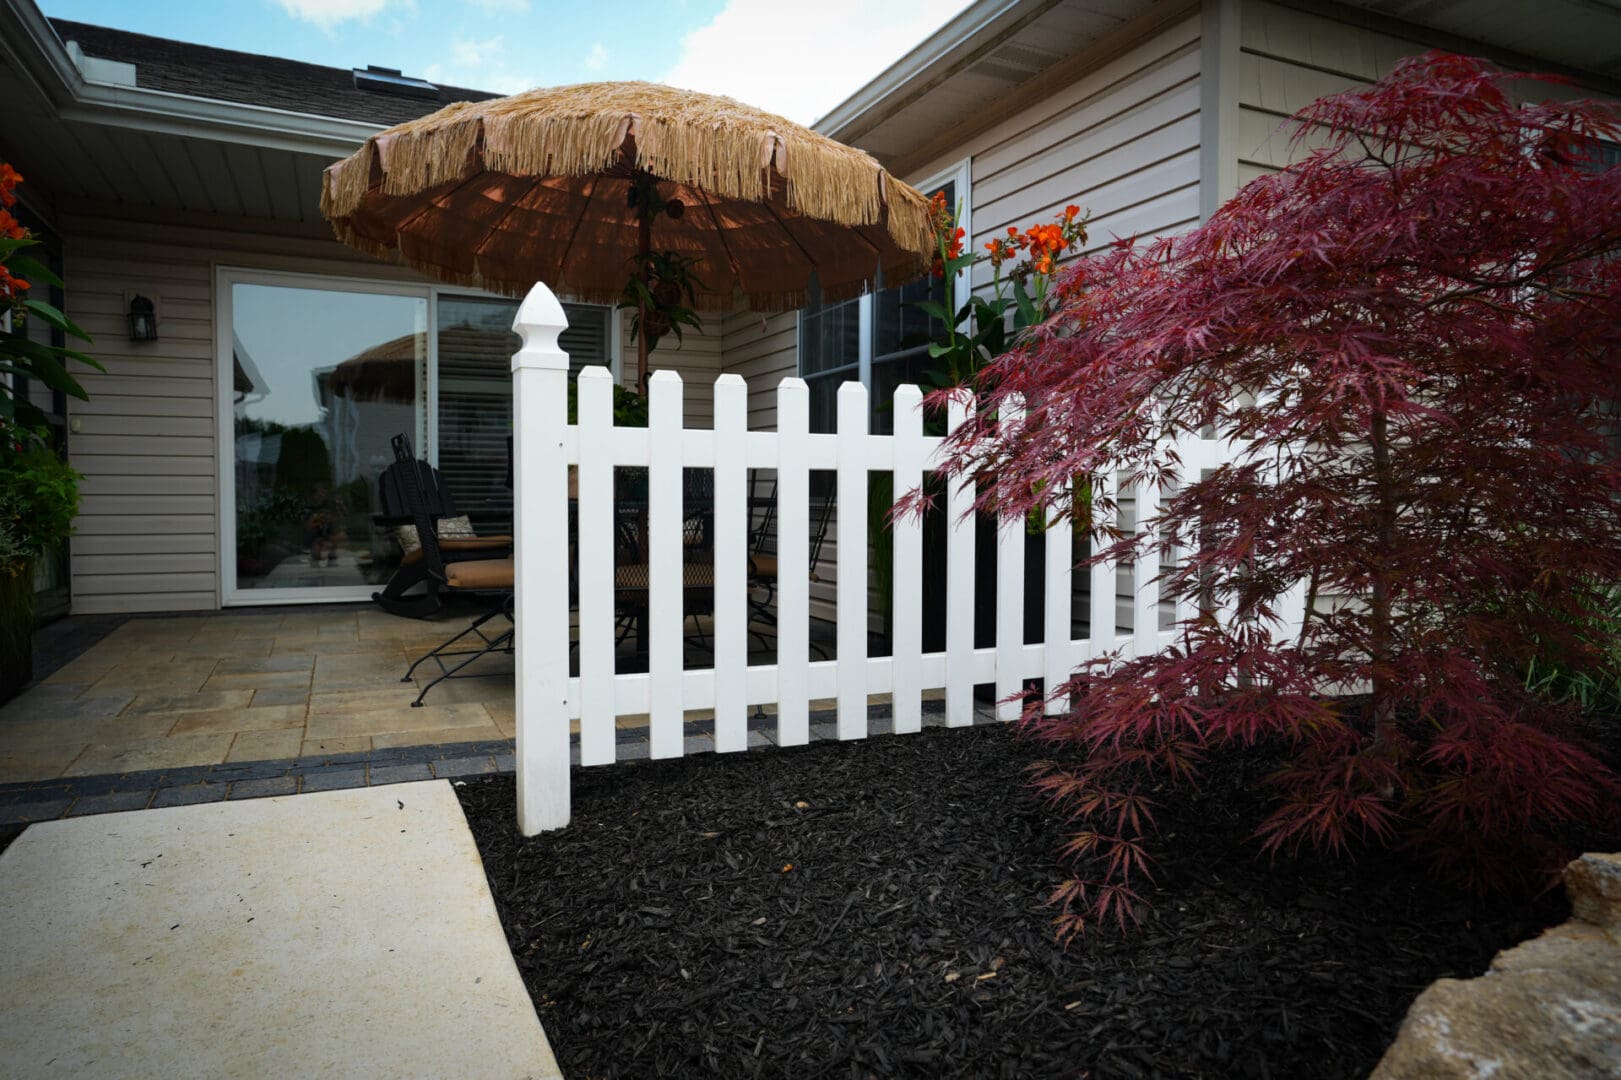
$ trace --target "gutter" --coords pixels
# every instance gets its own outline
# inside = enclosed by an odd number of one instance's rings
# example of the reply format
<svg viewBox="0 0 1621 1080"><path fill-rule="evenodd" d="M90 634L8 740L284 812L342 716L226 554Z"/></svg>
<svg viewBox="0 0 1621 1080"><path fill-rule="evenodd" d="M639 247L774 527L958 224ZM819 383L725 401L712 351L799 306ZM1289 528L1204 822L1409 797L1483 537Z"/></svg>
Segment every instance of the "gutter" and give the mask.
<svg viewBox="0 0 1621 1080"><path fill-rule="evenodd" d="M384 129L379 125L87 79L62 41L32 0L0 0L0 50L60 119L206 139L333 158L348 156L370 135Z"/></svg>
<svg viewBox="0 0 1621 1080"><path fill-rule="evenodd" d="M1062 0L977 0L839 105L811 125L814 130L851 146L866 133L906 107L911 101L994 48L1031 21L1058 5Z"/></svg>

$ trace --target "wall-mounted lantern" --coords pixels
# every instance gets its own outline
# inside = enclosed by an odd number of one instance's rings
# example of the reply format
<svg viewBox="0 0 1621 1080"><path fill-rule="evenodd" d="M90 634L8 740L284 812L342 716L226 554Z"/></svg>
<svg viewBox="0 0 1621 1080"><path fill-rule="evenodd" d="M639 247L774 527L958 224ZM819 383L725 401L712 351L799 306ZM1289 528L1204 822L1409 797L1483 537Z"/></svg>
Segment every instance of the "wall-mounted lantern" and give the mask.
<svg viewBox="0 0 1621 1080"><path fill-rule="evenodd" d="M155 306L152 300L140 295L136 295L130 300L128 316L130 340L136 342L157 340L158 336Z"/></svg>

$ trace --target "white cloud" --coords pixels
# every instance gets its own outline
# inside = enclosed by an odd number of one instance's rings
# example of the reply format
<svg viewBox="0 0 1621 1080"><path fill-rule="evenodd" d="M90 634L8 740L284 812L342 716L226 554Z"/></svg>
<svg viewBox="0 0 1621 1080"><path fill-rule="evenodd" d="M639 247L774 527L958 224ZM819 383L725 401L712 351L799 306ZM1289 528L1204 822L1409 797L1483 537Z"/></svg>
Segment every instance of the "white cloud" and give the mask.
<svg viewBox="0 0 1621 1080"><path fill-rule="evenodd" d="M429 64L422 77L436 84L457 86L503 94L513 94L545 84L539 77L509 67L505 59L506 43L502 34L481 40L458 39L451 42L447 50L449 58L446 62Z"/></svg>
<svg viewBox="0 0 1621 1080"><path fill-rule="evenodd" d="M810 11L798 9L788 21L779 0L729 0L725 8L708 24L684 36L678 60L662 79L669 85L728 96L807 125L821 117L927 37L961 9L962 3L937 0L892 0L878 5L868 0L822 0Z"/></svg>
<svg viewBox="0 0 1621 1080"><path fill-rule="evenodd" d="M605 65L608 58L608 51L601 42L595 42L582 63L586 69L592 71L600 71Z"/></svg>
<svg viewBox="0 0 1621 1080"><path fill-rule="evenodd" d="M414 8L413 0L277 0L278 4L293 18L311 23L324 30L330 31L335 25L352 20L367 20L390 7L410 9Z"/></svg>
<svg viewBox="0 0 1621 1080"><path fill-rule="evenodd" d="M472 68L481 68L491 66L504 51L505 47L504 39L500 34L481 41L467 40L458 40L453 42L450 51L456 65Z"/></svg>

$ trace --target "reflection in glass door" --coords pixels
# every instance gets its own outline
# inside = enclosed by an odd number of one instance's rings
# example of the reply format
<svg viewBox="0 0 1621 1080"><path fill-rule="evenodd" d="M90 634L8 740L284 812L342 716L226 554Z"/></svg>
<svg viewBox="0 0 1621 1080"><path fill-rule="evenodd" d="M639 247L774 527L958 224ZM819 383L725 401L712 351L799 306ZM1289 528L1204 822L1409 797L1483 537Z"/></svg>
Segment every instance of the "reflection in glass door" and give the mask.
<svg viewBox="0 0 1621 1080"><path fill-rule="evenodd" d="M233 502L234 552L226 556L227 600L362 599L387 579L397 565L400 549L390 530L372 524L378 506L378 477L393 459L390 439L404 432L422 449L428 355L428 298L342 288L312 288L238 280L229 282L228 372L234 452L225 488Z"/></svg>

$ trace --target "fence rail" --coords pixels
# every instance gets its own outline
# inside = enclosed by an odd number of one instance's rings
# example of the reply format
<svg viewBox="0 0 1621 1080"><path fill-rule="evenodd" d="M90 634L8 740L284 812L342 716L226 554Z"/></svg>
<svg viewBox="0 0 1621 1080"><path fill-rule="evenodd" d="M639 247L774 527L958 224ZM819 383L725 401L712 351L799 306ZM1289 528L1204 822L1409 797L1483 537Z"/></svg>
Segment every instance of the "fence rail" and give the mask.
<svg viewBox="0 0 1621 1080"><path fill-rule="evenodd" d="M614 762L618 716L646 714L653 758L684 753L684 712L713 710L715 747L723 753L747 748L749 706L776 704L776 743L791 746L809 741L809 702L835 698L839 739L865 737L870 695L892 694L894 732L920 731L923 693L943 689L946 725L972 724L975 684L994 684L1002 720L1018 715L1011 698L1029 679L1057 685L1088 657L1155 654L1171 639L1160 627L1159 558L1151 548L1131 564L1132 631L1116 634L1117 565L1105 561L1091 566L1089 626L1110 631L1075 640L1072 633L1073 537L1067 521L1045 532L1044 642L1025 643L1025 540L1023 519L1004 522L996 529L997 603L994 646L974 647L976 529L970 516L971 490L953 485L945 497L945 650L923 652L923 525L914 515L893 525L892 656L868 656L868 484L872 472L893 472L893 491L902 493L920 486L942 440L924 434L919 388L905 385L894 392L894 435L870 434L868 391L848 382L837 393L837 434L809 432L809 390L801 379L784 379L777 387L777 431L747 430L747 385L734 373L716 379L712 430L683 429L683 383L674 372L657 372L649 382L649 424L644 430L612 426L612 375L601 367L578 374L577 424L566 423L568 361L556 342L565 320L555 297L538 285L521 307L515 327L524 341L514 360L518 786L520 827L526 835L568 823L570 723L578 720L581 765ZM627 465L648 469L647 671L615 673L614 469ZM713 667L684 669L683 468L713 469ZM773 468L777 476L777 647L775 663L749 664L748 471ZM862 509L837 515L836 660L809 659L811 471L836 472L837 506ZM577 528L578 676L571 676L567 469L578 468ZM1197 438L1177 447L1186 469L1195 472L1229 460L1229 445ZM1135 498L1135 523L1151 521L1160 495L1151 485L1115 493L1113 477L1101 477L1104 492ZM948 430L965 421L967 404L959 400L948 409ZM1018 424L1019 410L1003 407L1003 425Z"/></svg>

